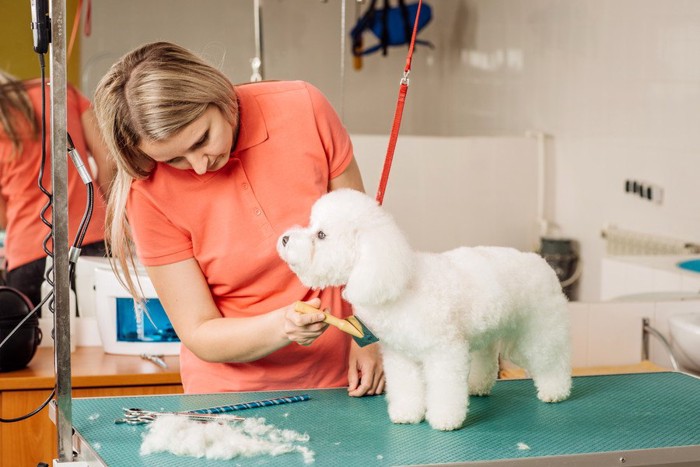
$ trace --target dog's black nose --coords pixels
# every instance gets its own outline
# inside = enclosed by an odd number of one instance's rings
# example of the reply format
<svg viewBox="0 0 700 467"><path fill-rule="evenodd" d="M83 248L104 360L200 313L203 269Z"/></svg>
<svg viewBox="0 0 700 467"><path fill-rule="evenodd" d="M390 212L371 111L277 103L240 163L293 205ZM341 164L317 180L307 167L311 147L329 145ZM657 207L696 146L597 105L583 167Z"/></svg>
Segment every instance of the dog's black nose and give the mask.
<svg viewBox="0 0 700 467"><path fill-rule="evenodd" d="M286 246L287 242L288 244L289 236L283 236L281 240L283 246Z"/></svg>

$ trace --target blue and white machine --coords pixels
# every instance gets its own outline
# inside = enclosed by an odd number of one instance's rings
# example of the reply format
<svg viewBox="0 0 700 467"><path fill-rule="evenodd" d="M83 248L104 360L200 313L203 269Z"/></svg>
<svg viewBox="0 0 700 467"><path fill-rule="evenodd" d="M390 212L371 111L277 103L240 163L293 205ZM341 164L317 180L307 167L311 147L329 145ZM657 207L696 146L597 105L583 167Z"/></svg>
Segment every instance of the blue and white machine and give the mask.
<svg viewBox="0 0 700 467"><path fill-rule="evenodd" d="M144 269L139 267L137 271L138 280L141 285L146 300L142 303L136 302L126 289L119 283L106 258L83 257L79 259L76 272L78 310L81 317L96 317L97 326L105 353L133 355L147 354L166 355L178 355L180 350L180 341L158 298L154 288Z"/></svg>

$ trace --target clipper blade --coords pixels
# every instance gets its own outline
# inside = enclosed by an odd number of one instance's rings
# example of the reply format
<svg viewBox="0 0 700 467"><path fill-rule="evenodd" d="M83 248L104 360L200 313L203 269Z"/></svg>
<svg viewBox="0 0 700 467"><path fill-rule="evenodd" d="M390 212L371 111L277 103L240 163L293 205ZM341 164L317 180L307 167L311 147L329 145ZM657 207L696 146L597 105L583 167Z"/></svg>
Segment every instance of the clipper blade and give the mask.
<svg viewBox="0 0 700 467"><path fill-rule="evenodd" d="M356 343L361 347L377 342L379 340L356 316L351 316L345 319L341 319L334 316L327 312L323 312L325 316L324 322L335 326L342 331L352 336ZM316 313L322 311L304 302L299 301L294 304L295 311L302 313Z"/></svg>
<svg viewBox="0 0 700 467"><path fill-rule="evenodd" d="M362 337L352 336L356 343L361 347L380 341L377 337L355 316L351 316L345 319L362 333Z"/></svg>

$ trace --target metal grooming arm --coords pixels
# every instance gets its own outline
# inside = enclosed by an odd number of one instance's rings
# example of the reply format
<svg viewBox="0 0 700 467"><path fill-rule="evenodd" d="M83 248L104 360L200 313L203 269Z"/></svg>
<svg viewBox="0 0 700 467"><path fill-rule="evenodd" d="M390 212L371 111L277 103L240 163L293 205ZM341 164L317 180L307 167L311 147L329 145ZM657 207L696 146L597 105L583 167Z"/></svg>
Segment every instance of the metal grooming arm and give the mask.
<svg viewBox="0 0 700 467"><path fill-rule="evenodd" d="M50 9L52 36L50 51L51 139L52 190L53 194L52 217L53 228L52 232L54 263L54 302L55 306L54 325L54 360L56 379L56 395L57 399L55 419L57 430L58 452L58 460L54 460L54 465L86 465L73 462L72 433L71 366L70 341L70 294L68 244L67 161L67 84L66 61L66 31L65 0L51 0Z"/></svg>
<svg viewBox="0 0 700 467"><path fill-rule="evenodd" d="M681 371L674 354L672 347L668 341L658 330L651 326L649 318L643 318L643 327L642 358L644 360L650 360L650 347L649 336L652 335L659 340L667 352L673 369L675 371Z"/></svg>

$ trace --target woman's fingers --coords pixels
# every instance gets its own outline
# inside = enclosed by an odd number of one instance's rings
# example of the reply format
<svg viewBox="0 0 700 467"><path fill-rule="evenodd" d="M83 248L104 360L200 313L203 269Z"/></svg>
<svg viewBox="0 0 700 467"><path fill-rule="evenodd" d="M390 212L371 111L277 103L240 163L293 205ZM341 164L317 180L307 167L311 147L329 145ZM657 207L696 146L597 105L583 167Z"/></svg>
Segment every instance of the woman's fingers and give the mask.
<svg viewBox="0 0 700 467"><path fill-rule="evenodd" d="M319 310L315 312L313 310L320 306L320 299L313 299L305 303L304 312L298 312L299 306L292 305L288 308L285 314L285 332L290 341L294 341L301 345L308 346L325 331L328 326L324 321L326 317L324 313Z"/></svg>

